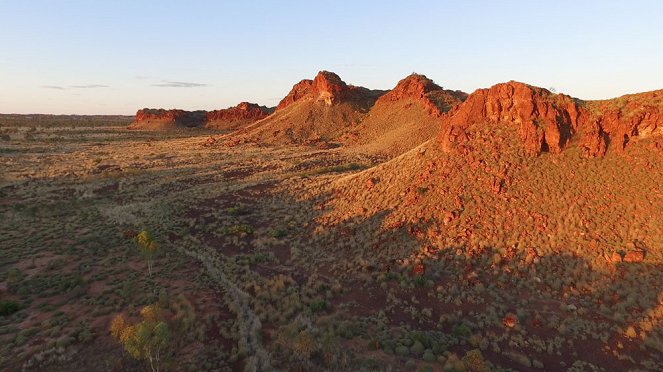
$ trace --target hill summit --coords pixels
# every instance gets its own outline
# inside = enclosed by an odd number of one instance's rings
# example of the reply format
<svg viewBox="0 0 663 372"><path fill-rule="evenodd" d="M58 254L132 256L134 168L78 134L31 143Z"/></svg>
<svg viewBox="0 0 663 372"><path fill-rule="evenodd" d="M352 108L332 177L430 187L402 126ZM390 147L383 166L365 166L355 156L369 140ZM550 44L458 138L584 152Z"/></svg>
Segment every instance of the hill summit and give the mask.
<svg viewBox="0 0 663 372"><path fill-rule="evenodd" d="M309 101L322 102L329 106L343 102L347 100L360 100L367 95L371 96L371 91L365 88L346 84L336 73L322 70L318 73L313 80L305 79L294 85L288 95L281 100L277 107L277 111L285 108L298 101Z"/></svg>

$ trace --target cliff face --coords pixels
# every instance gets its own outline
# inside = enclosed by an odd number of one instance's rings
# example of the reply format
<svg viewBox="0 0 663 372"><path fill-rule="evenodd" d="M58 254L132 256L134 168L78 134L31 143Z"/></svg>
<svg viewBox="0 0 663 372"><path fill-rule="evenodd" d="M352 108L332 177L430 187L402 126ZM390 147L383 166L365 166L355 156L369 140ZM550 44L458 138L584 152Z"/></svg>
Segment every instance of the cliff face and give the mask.
<svg viewBox="0 0 663 372"><path fill-rule="evenodd" d="M609 145L617 151L623 150L631 139L646 137L653 135L663 135L663 90L654 91L627 95L613 99L598 101L588 101L583 104L583 109L588 111L589 121L586 130L587 134L584 139L584 144L591 155L600 156L604 154Z"/></svg>
<svg viewBox="0 0 663 372"><path fill-rule="evenodd" d="M294 85L290 92L278 104L276 109L280 110L305 97L308 97L312 89L313 81L309 79L305 79Z"/></svg>
<svg viewBox="0 0 663 372"><path fill-rule="evenodd" d="M467 128L473 124L485 122L489 124L504 123L517 126L525 150L532 155L537 155L544 151L554 153L559 153L568 146L571 139L577 136L587 156L603 156L609 145L614 146L617 151L623 149L629 138L635 135L657 133L661 131L661 108L660 91L647 93L624 98L627 102L622 110L614 109L613 100L589 103L561 94L554 94L545 89L539 88L516 82L508 82L485 89L480 89L471 94L461 105L444 119L441 131L437 138L443 149L449 150L465 142L468 138Z"/></svg>

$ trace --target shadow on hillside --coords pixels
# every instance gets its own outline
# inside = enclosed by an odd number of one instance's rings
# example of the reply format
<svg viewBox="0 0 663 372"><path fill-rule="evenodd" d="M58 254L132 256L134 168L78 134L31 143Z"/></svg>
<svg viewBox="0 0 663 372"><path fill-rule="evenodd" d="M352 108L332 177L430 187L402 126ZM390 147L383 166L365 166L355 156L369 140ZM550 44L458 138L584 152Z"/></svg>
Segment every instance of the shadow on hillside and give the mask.
<svg viewBox="0 0 663 372"><path fill-rule="evenodd" d="M115 188L107 190L105 196L122 203L150 200L150 205L168 204L173 198L185 204L160 217L191 221L188 232L225 255L247 254L272 249L280 264L277 268L259 264L253 267L260 275L271 277L288 272L301 286L313 273L330 281L339 281L346 291L333 300L333 311L346 311L351 316L375 317L387 306L389 294L408 302L385 313L393 326L407 325L414 329L440 329L451 334L458 324L467 324L473 334L509 336L499 342L504 351L520 351L543 362L547 370L567 370L558 363L563 359L569 365L576 360L583 360L610 370L628 370L640 365L619 359L604 350L606 346L638 361L655 358L663 352L663 344L657 337L663 330L661 319L662 312L663 264L652 262L610 264L593 251L582 257L569 253L539 255L521 247L489 248L478 250L463 245L443 247L432 244L422 232L432 225L444 225L438 219L424 223L393 223L389 218L392 211L385 210L375 214L354 213L346 219L327 220L326 216L332 211L330 201L336 196L332 192L305 199L294 190L284 193L275 192L279 174L260 183L247 182L242 178L221 181L210 180L203 187L220 188L230 182L238 184L234 191L221 192L203 199L187 191L202 184L168 181L169 170L141 170L142 183L135 183L133 192L145 186L139 195L120 196L122 191ZM238 227L246 224L259 231L275 235L268 237L253 233L228 241L212 238L207 227L219 218L231 219ZM521 333L528 337L551 342L557 337L575 340L573 345L564 344L557 349L561 355L534 350L532 345L509 345L509 338ZM66 209L42 203L34 213L39 218L56 210L63 215L75 213L97 199L93 198L79 205L79 195L60 192L58 203L73 203ZM519 370L523 367L490 346L482 352L490 361ZM405 307L430 308L432 316L420 319L406 312ZM182 231L165 231L155 226L176 245ZM517 325L513 328L504 326L502 318L514 313ZM460 353L477 347L465 344L451 349ZM71 180L65 177L49 180L67 187ZM274 238L275 243L256 249L261 240ZM179 169L179 175L194 174L199 168ZM418 264L423 265L424 273L416 273ZM284 236L276 238L281 230L285 229ZM151 179L160 181L149 185ZM120 231L128 226L118 225ZM244 210L233 210L240 205Z"/></svg>
<svg viewBox="0 0 663 372"><path fill-rule="evenodd" d="M386 222L391 210L368 216L356 217L330 224L317 224L302 233L301 240L311 243L305 254L308 272L320 273L341 280L350 290L342 299L352 301L357 315L377 317L378 311L383 309L389 291L404 299L417 298L421 308L427 307L433 311L430 320L415 319L400 309L386 314L394 323L427 329L439 326L438 317L447 314L475 314L469 321L474 332L509 335L523 331L525 336L551 341L557 337L574 341L557 348L561 355L532 349L532 345L509 346L505 340L503 347L507 350L522 352L544 363L547 370L564 370L578 359L608 369L630 369L640 366L638 362L652 359L661 362L656 356L663 352L663 296L663 265L657 262L609 262L597 252L588 252L583 256L564 251L539 255L534 251L519 247L472 249L468 246L440 247L429 242L418 232L425 231L430 224L442 225L439 221L431 221L426 224L405 223L395 226ZM416 280L419 263L425 268L424 278L432 287L398 288L398 282L380 288L381 277L398 273L401 283ZM287 202L306 212L310 221L317 221L329 211L324 204L334 195L323 195L318 202L322 207L291 199ZM484 351L488 358L504 366L519 369L523 366L490 348ZM501 324L507 314L514 314L517 322L516 330ZM464 318L453 317L441 326L449 332ZM497 321L486 321L485 327L476 327L477 320L493 317L493 311L500 317Z"/></svg>

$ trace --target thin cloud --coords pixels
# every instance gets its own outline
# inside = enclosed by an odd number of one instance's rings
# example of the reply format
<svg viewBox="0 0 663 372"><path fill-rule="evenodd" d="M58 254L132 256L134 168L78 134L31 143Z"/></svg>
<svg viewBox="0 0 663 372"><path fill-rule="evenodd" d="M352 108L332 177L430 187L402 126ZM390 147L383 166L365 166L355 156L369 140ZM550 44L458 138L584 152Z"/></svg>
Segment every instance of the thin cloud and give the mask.
<svg viewBox="0 0 663 372"><path fill-rule="evenodd" d="M96 84L91 84L87 85L74 85L70 86L70 88L79 89L99 88L106 88L110 87L108 85Z"/></svg>
<svg viewBox="0 0 663 372"><path fill-rule="evenodd" d="M183 88L204 87L208 86L208 84L195 83L191 82L184 82L168 81L164 81L161 83L157 84L153 84L153 86L158 87L164 87Z"/></svg>
<svg viewBox="0 0 663 372"><path fill-rule="evenodd" d="M101 88L107 88L111 86L99 84L88 84L86 85L72 85L68 86L50 85L42 85L42 88L58 90L79 89Z"/></svg>

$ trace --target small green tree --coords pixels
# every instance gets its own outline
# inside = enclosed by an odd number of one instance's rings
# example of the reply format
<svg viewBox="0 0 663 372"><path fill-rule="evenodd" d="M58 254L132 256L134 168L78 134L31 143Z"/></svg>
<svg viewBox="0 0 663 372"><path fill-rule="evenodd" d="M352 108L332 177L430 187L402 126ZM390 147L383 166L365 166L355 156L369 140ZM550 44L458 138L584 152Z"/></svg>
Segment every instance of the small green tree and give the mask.
<svg viewBox="0 0 663 372"><path fill-rule="evenodd" d="M148 270L150 277L152 273L153 261L154 256L158 249L158 246L147 231L144 230L135 236L134 240L139 250L147 262Z"/></svg>
<svg viewBox="0 0 663 372"><path fill-rule="evenodd" d="M172 337L171 331L164 319L158 305L148 305L141 310L142 321L136 324L128 324L122 316L118 315L113 321L111 325L111 335L121 343L125 351L134 358L138 360L148 360L152 371L159 372L159 364L164 351L166 350Z"/></svg>

